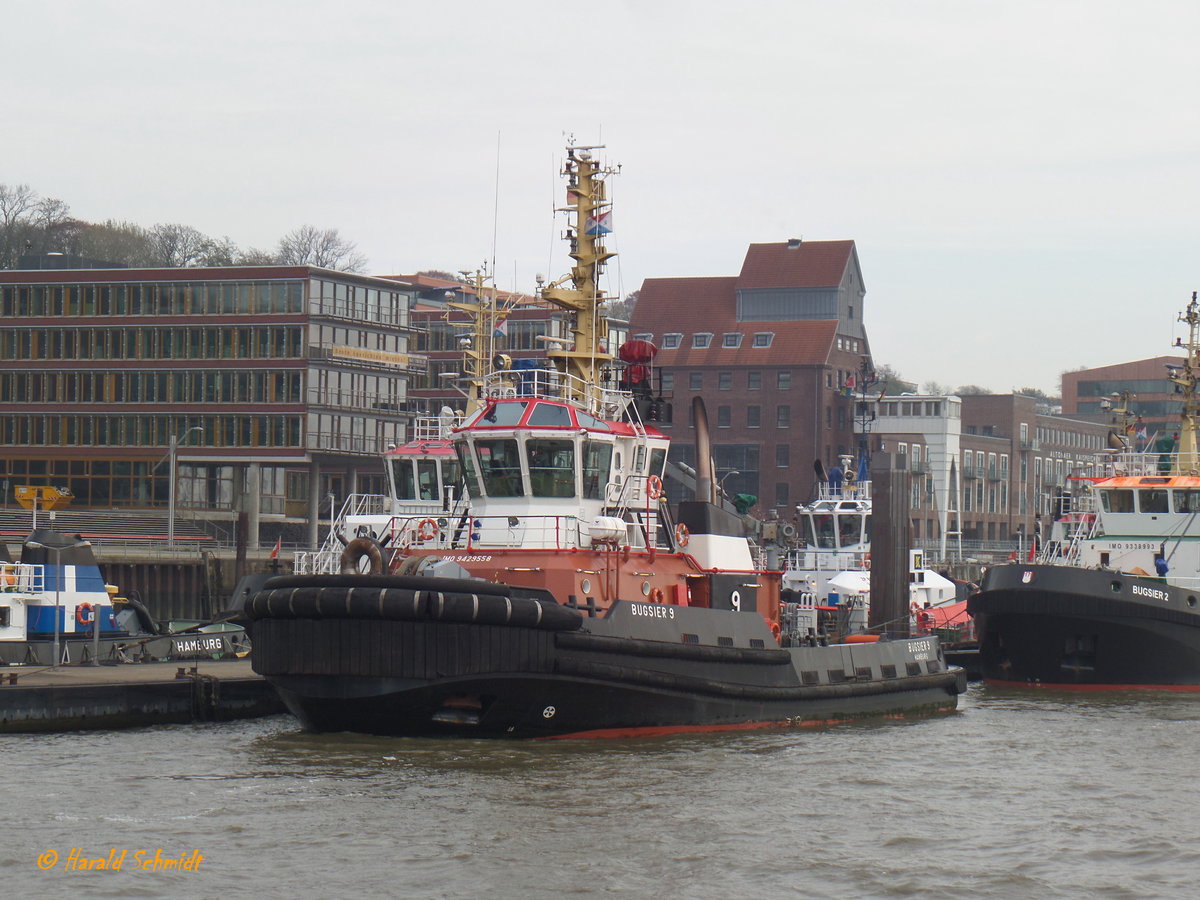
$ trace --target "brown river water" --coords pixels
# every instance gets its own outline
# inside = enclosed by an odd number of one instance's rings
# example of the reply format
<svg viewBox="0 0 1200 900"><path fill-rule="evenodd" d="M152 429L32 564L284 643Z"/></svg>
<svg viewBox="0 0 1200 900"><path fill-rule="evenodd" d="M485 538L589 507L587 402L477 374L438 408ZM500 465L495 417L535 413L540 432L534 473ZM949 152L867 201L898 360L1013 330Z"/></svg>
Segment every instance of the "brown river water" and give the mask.
<svg viewBox="0 0 1200 900"><path fill-rule="evenodd" d="M808 731L610 741L515 742L431 741L301 733L288 715L248 722L87 733L0 736L5 796L0 891L12 898L583 898L1064 898L1194 898L1200 896L1197 832L1200 696L1161 694L1074 695L1000 690L973 684L955 714L934 719L855 725Z"/></svg>

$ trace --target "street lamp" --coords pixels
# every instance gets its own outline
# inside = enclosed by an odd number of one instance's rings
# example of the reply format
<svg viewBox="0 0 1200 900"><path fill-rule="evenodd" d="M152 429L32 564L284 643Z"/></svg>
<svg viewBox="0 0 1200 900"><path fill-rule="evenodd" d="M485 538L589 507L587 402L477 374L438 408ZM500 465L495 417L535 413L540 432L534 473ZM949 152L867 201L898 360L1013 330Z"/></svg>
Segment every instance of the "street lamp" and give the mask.
<svg viewBox="0 0 1200 900"><path fill-rule="evenodd" d="M172 435L169 442L169 485L168 508L168 549L174 549L175 520L177 473L177 451L179 442L186 439L192 432L203 432L202 426L192 426L179 435Z"/></svg>
<svg viewBox="0 0 1200 900"><path fill-rule="evenodd" d="M54 555L55 575L55 602L52 668L58 666L61 660L60 649L60 629L59 620L61 607L60 596L63 573L61 562L61 551L91 546L89 541L80 539L73 543L65 546L52 546L33 540L27 540L25 546L50 552ZM98 607L93 610L93 656L92 665L99 665L99 619L100 611Z"/></svg>
<svg viewBox="0 0 1200 900"><path fill-rule="evenodd" d="M718 480L718 491L723 494L724 493L723 486L724 481L731 476L742 474L738 470L734 469L729 471Z"/></svg>

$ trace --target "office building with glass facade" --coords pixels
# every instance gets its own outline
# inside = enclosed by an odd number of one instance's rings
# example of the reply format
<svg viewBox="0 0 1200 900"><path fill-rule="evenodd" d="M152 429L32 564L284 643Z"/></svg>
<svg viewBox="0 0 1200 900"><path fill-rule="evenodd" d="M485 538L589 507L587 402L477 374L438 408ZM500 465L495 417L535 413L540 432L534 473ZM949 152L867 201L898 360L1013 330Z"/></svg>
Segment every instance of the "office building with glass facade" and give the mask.
<svg viewBox="0 0 1200 900"><path fill-rule="evenodd" d="M241 524L251 549L263 542L314 543L322 510L350 493L383 490L382 450L406 440L409 418L406 403L410 379L424 372L424 360L410 353L412 290L400 282L309 267L264 266L223 268L0 270L0 476L5 504L11 508L15 485L48 485L71 490L73 510L166 510L173 499L179 516ZM172 498L169 461L177 464L176 496Z"/></svg>

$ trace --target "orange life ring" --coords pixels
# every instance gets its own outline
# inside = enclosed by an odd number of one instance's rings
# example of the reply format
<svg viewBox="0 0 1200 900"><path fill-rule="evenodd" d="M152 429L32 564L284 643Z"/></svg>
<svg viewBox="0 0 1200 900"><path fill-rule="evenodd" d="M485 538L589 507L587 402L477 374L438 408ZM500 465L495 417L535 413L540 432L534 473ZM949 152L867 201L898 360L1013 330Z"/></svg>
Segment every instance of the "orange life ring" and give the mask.
<svg viewBox="0 0 1200 900"><path fill-rule="evenodd" d="M675 528L674 532L676 540L677 546L681 548L686 547L690 539L690 531L684 523L678 523Z"/></svg>
<svg viewBox="0 0 1200 900"><path fill-rule="evenodd" d="M419 540L424 541L432 540L436 537L438 530L437 522L430 517L421 521L417 527L417 536Z"/></svg>
<svg viewBox="0 0 1200 900"><path fill-rule="evenodd" d="M780 637L781 633L781 629L779 623L772 622L770 627L773 637L778 641Z"/></svg>
<svg viewBox="0 0 1200 900"><path fill-rule="evenodd" d="M7 564L2 566L3 572L3 585L6 587L11 587L17 585L17 577L15 573L15 567Z"/></svg>
<svg viewBox="0 0 1200 900"><path fill-rule="evenodd" d="M651 475L647 481L647 495L652 500L659 500L663 495L663 487L661 479L655 475Z"/></svg>
<svg viewBox="0 0 1200 900"><path fill-rule="evenodd" d="M871 567L871 562L870 553L866 553L863 558L861 564L861 568L864 570L869 571Z"/></svg>
<svg viewBox="0 0 1200 900"><path fill-rule="evenodd" d="M652 589L649 595L649 602L660 604L666 603L664 593L662 589L657 587Z"/></svg>
<svg viewBox="0 0 1200 900"><path fill-rule="evenodd" d="M95 618L93 605L88 602L82 602L76 608L76 620L79 625L91 625Z"/></svg>
<svg viewBox="0 0 1200 900"><path fill-rule="evenodd" d="M919 615L922 610L922 608L917 601L910 601L910 615L915 616Z"/></svg>

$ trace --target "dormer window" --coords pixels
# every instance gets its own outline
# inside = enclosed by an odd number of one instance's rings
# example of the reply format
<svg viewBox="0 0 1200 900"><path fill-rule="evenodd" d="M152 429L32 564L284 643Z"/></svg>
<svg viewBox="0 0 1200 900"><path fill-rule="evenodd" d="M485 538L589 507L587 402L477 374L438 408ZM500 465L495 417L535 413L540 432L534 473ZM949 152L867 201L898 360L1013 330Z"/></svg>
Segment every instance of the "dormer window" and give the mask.
<svg viewBox="0 0 1200 900"><path fill-rule="evenodd" d="M722 347L735 349L740 347L742 340L742 333L724 333Z"/></svg>
<svg viewBox="0 0 1200 900"><path fill-rule="evenodd" d="M754 334L752 346L756 348L765 348L771 346L774 336L773 332L759 332Z"/></svg>
<svg viewBox="0 0 1200 900"><path fill-rule="evenodd" d="M663 341L662 345L663 349L675 349L679 347L681 343L682 337L682 333L667 333L663 335Z"/></svg>
<svg viewBox="0 0 1200 900"><path fill-rule="evenodd" d="M653 342L655 336L651 333L641 333L633 335L633 338L637 340L642 340L650 342Z"/></svg>
<svg viewBox="0 0 1200 900"><path fill-rule="evenodd" d="M695 349L704 349L710 347L713 334L711 333L697 333L693 335L693 342L692 347Z"/></svg>

